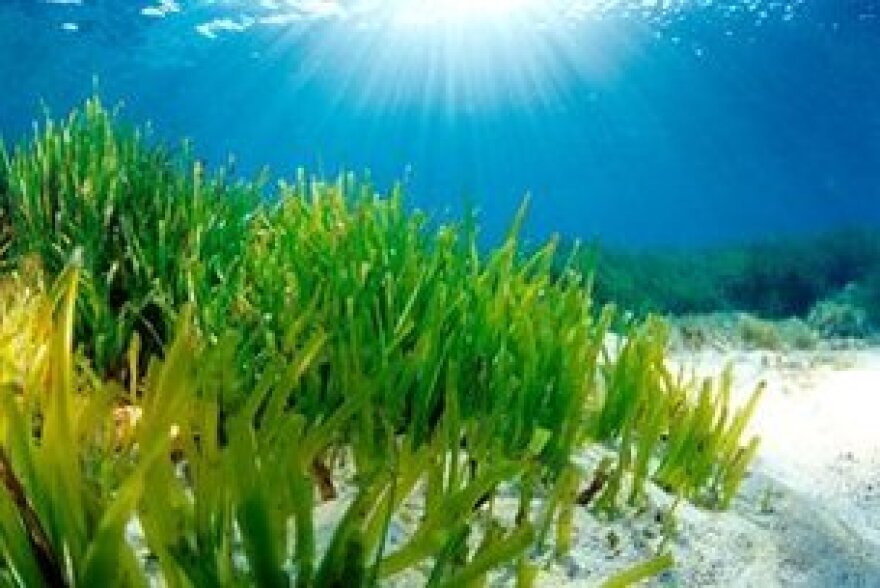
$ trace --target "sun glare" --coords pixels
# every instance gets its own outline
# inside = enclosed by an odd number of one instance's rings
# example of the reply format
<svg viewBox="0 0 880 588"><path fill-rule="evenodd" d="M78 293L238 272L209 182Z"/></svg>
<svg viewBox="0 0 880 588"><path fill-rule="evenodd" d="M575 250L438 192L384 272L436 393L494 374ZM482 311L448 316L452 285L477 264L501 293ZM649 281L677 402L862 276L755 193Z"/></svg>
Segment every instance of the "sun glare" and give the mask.
<svg viewBox="0 0 880 588"><path fill-rule="evenodd" d="M535 13L543 3L538 0L419 0L408 2L404 1L395 3L394 14L395 20L402 24L414 25L447 24L459 24L490 20L495 21L523 17L530 13Z"/></svg>
<svg viewBox="0 0 880 588"><path fill-rule="evenodd" d="M573 12L573 6L592 7L594 1L573 3L566 0L363 0L362 9L352 9L337 24L339 33L321 35L307 56L305 72L319 72L339 101L381 111L415 107L431 112L438 106L448 114L467 113L513 104L524 109L544 107L565 108L566 90L577 76L600 80L613 62L624 54L623 42L615 34L615 27L601 22L582 22L582 12Z"/></svg>

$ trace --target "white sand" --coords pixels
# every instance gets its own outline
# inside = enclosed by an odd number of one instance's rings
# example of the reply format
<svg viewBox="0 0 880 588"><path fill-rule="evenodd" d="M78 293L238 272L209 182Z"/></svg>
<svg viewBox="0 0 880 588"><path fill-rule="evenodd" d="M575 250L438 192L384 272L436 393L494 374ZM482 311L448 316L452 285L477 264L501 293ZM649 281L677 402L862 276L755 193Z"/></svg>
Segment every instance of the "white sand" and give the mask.
<svg viewBox="0 0 880 588"><path fill-rule="evenodd" d="M681 516L685 527L680 547L677 578L683 585L752 586L849 586L880 587L880 348L855 351L827 351L776 353L758 352L721 353L709 352L683 357L704 372L717 371L725 362L733 361L740 399L761 379L769 385L750 428L762 437L762 447L752 472L732 510L720 517L705 517L689 508Z"/></svg>
<svg viewBox="0 0 880 588"><path fill-rule="evenodd" d="M737 400L743 403L759 381L764 380L768 387L750 428L763 439L761 451L730 512L712 513L684 504L677 513L678 532L672 546L677 563L675 570L650 582L657 586L779 587L880 587L880 348L866 350L773 353L708 351L681 355L676 359L704 374L716 374L729 362L734 364ZM582 536L567 568L554 564L541 578L543 586L589 586L599 584L603 575L649 556L656 527L647 515L610 526L616 535L616 550L591 535L612 532L583 516L578 519ZM652 496L662 504L662 492Z"/></svg>

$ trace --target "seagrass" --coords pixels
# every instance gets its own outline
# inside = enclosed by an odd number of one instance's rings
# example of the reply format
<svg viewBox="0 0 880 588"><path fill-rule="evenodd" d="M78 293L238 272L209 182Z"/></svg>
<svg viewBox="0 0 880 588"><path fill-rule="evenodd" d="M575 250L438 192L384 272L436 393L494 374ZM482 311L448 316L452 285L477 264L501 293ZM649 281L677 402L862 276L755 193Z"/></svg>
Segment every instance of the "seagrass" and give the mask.
<svg viewBox="0 0 880 588"><path fill-rule="evenodd" d="M672 493L710 507L728 507L758 445L743 436L759 395L735 414L730 407L731 377L695 382L670 374L666 364L666 327L660 319L622 322L613 306L595 307L588 279L572 269L555 272L556 240L527 253L518 237L528 209L525 201L500 245L482 248L474 216L442 224L407 206L401 185L381 194L369 181L348 172L330 180L300 175L269 190L264 178L252 182L205 170L188 145L169 149L92 100L61 122L46 121L31 139L1 153L0 193L7 277L0 288L0 336L3 471L0 577L12 585L143 585L151 578L130 540L134 524L168 585L356 586L380 583L408 570L421 569L430 585L481 584L499 567L515 566L520 583L528 585L548 545L560 557L574 545L575 510L585 506L611 513L646 500L646 485L656 482ZM348 499L330 537L320 537L315 515L321 501ZM390 529L415 497L422 504L410 533L392 540ZM572 458L596 444L616 455L590 471ZM671 565L665 553L621 578L642 578ZM520 505L514 521L505 519L495 505L502 489ZM611 326L625 323L620 345L609 349ZM120 428L119 414L132 417Z"/></svg>

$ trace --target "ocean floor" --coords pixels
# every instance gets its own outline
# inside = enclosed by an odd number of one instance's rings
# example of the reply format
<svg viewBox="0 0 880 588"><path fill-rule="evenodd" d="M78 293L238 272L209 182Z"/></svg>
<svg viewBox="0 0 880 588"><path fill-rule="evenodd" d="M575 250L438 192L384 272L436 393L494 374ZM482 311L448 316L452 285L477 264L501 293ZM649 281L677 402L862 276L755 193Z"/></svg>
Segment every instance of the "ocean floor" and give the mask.
<svg viewBox="0 0 880 588"><path fill-rule="evenodd" d="M737 401L744 402L760 381L766 382L766 389L750 429L762 438L761 451L729 512L709 512L684 503L678 506L670 545L676 560L675 569L650 581L652 586L747 587L880 587L880 346L867 348L777 352L715 349L674 353L673 360L707 375L718 373L731 363L734 369ZM571 556L544 569L539 579L539 586L592 586L620 569L649 557L659 540L661 509L670 502L658 489L651 497L657 508L617 522L596 522L585 512L578 517L579 537Z"/></svg>
<svg viewBox="0 0 880 588"><path fill-rule="evenodd" d="M731 511L711 518L692 508L683 508L678 515L682 528L675 549L678 561L677 572L668 578L672 584L708 586L880 586L880 419L880 346L860 349L826 349L782 352L713 350L680 354L678 359L704 373L715 372L732 362L741 400L762 379L768 385L750 428L763 439L759 455Z"/></svg>

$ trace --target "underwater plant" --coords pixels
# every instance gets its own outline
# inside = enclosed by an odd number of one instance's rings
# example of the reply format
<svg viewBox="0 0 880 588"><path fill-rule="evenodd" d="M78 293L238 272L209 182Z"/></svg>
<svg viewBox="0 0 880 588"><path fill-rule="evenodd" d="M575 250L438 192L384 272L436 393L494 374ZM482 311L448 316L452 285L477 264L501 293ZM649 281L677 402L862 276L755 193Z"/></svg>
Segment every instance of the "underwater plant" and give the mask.
<svg viewBox="0 0 880 588"><path fill-rule="evenodd" d="M478 247L474 217L439 226L406 207L399 185L385 195L350 173L329 181L300 174L263 202L263 185L206 173L187 148L177 155L121 124L95 98L61 124L49 122L32 141L3 154L2 206L8 264L37 263L57 285L49 295L29 294L20 280L10 291L9 331L20 336L0 340L0 358L32 353L36 360L10 365L34 371L23 397L37 399L3 415L6 514L0 566L16 584L29 585L28 577L75 585L101 577L137 584L145 581L144 565L127 544L126 527L135 521L163 579L178 585L368 586L419 566L433 585L478 582L494 569L515 564L520 581L527 583L546 544L560 557L572 547L574 509L584 505L614 513L622 500L640 504L651 481L686 499L719 509L728 506L758 445L743 434L759 394L735 415L730 411L730 377L699 382L671 376L666 365L667 329L661 319L624 320L611 305L596 307L589 282L570 264L556 275L557 241L525 255L518 238L528 203L523 205L501 245L487 251ZM345 505L328 541L320 542L314 512L325 502ZM615 454L593 470L574 463L578 452L599 443ZM502 489L520 505L514 521L499 516L494 505ZM665 553L622 578L638 578L671 565ZM71 507L59 515L65 495L48 481L61 479L73 490ZM415 524L400 522L413 499L421 504ZM114 407L133 417L118 437ZM127 563L111 570L102 568L114 557ZM621 338L611 334L612 325L625 325ZM19 388L6 386L11 407Z"/></svg>
<svg viewBox="0 0 880 588"><path fill-rule="evenodd" d="M508 531L495 527L473 550L458 542L483 513L476 506L497 484L520 473L524 466L503 461L472 479L462 477L439 486L428 495L426 518L405 545L384 556L377 552L392 514L429 470L447 468L429 445L415 452L391 436L387 448L396 454L386 469L364 480L320 560L316 559L313 513L316 498L309 468L313 455L335 440L338 431L369 399L368 394L353 398L322 422L310 423L278 401L297 383L267 375L267 384L230 421L225 441L218 438L217 376L224 358L200 343L189 312L183 311L177 334L162 360L153 359L130 400L137 416L130 430L117 427L114 383L104 384L73 351L73 312L79 269L73 266L63 273L52 292L36 294L30 320L39 323L44 351L31 357L42 370L37 378L18 373L19 385L4 386L0 416L0 575L8 584L21 586L148 585L149 578L126 533L136 520L152 553L158 558L164 578L175 585L287 585L291 575L301 587L365 585L429 558L436 559L434 576L462 582L477 579L489 570L517 556L529 546L533 533L527 521ZM323 341L320 334L305 346L298 371L314 357L308 350ZM455 563L440 557L454 547ZM31 297L19 301L25 311L31 308ZM286 519L293 520L297 532L289 534ZM176 468L182 462L186 467L183 479ZM448 437L441 435L436 442L443 448Z"/></svg>
<svg viewBox="0 0 880 588"><path fill-rule="evenodd" d="M464 420L454 394L446 394L447 409L426 444L413 443L413 429L400 436L381 417L372 386L366 381L326 418L312 420L289 406L289 393L307 393L304 375L329 342L324 333L303 334L294 361L266 371L245 404L222 421L220 395L241 380L228 380L228 347L202 341L190 310L182 309L175 336L162 359L150 359L145 375L137 377L138 345L130 346L129 358L135 375L127 395L115 382L104 383L73 350L73 321L79 267L66 268L49 293L37 289L14 300L2 299L10 310L0 321L0 332L16 325L31 336L32 363L7 377L0 417L0 553L0 573L9 584L69 586L103 584L148 585L150 577L143 555L132 546L131 525L135 523L164 580L175 585L253 585L346 586L369 585L426 563L431 586L477 581L494 569L522 559L550 525L556 525L556 552L565 553L579 475L570 465L550 486L540 483L540 457L549 436L537 435L518 459L503 458L490 436L475 435L482 425ZM747 463L737 442L751 405L726 428L715 429L695 415L670 443L668 464L681 463L688 471L696 458L707 467L726 504L731 494L730 482ZM319 549L315 518L320 484L312 465L316 456L334 446L350 451L352 495L328 542ZM385 429L384 439L373 447L376 454L358 461L354 445L344 443L346 430L365 419ZM423 494L422 518L405 537L389 542L389 525L414 493ZM501 484L518 488L521 510L515 521L504 523L493 511L494 497ZM665 553L608 581L614 586L664 570L672 563ZM689 435L702 435L715 449L712 454L683 449ZM137 415L129 425L119 426L119 398L126 396L125 414ZM713 400L704 392L695 413L704 415ZM532 506L531 498L542 491L549 497L543 506ZM679 488L697 488L702 482L690 476ZM602 421L613 429L620 427L607 417ZM466 434L479 441L463 445ZM4 345L19 345L11 338L3 338ZM636 436L651 434L643 425ZM8 283L22 287L20 276Z"/></svg>
<svg viewBox="0 0 880 588"><path fill-rule="evenodd" d="M752 348L774 350L779 350L783 344L782 336L777 325L771 321L762 319L747 314L743 314L738 316L737 329L740 340L748 347Z"/></svg>
<svg viewBox="0 0 880 588"><path fill-rule="evenodd" d="M812 308L821 301L835 296L850 283L869 284L880 271L880 234L876 229L856 228L812 236L690 250L630 251L595 245L585 249L569 246L576 258L575 265L594 277L596 301L615 303L642 316L652 312L677 315L719 312L748 312L764 319L807 318Z"/></svg>
<svg viewBox="0 0 880 588"><path fill-rule="evenodd" d="M103 384L72 352L75 293L79 270L73 265L62 273L51 293L37 294L28 318L40 332L36 351L26 358L32 366L2 388L2 410L0 414L0 511L0 576L7 585L32 586L146 585L138 561L125 539L125 530L143 492L145 472L167 453L169 418L187 398L171 385L155 400L163 406L164 422L158 413L152 423L156 428L150 439L142 438L136 449L117 448L117 425L113 409L117 392L113 384ZM6 338L2 345L14 344Z"/></svg>
<svg viewBox="0 0 880 588"><path fill-rule="evenodd" d="M3 226L5 259L13 261L23 255L37 255L50 274L60 273L75 248L83 250L83 282L77 306L78 341L86 345L98 369L118 369L131 334L137 331L145 348L156 352L167 342L177 309L186 302L207 306L225 295L223 284L234 271L245 239L246 218L259 200L259 185L230 181L223 170L209 175L185 142L176 152L156 143L148 127L133 129L123 124L94 97L62 121L47 119L30 140L10 149L0 148L0 218Z"/></svg>
<svg viewBox="0 0 880 588"><path fill-rule="evenodd" d="M839 292L828 298L818 301L811 310L807 318L809 324L817 331L830 338L839 337L864 337L869 334L873 326L869 309L871 308L870 293L871 283L869 278L863 286L849 284Z"/></svg>

